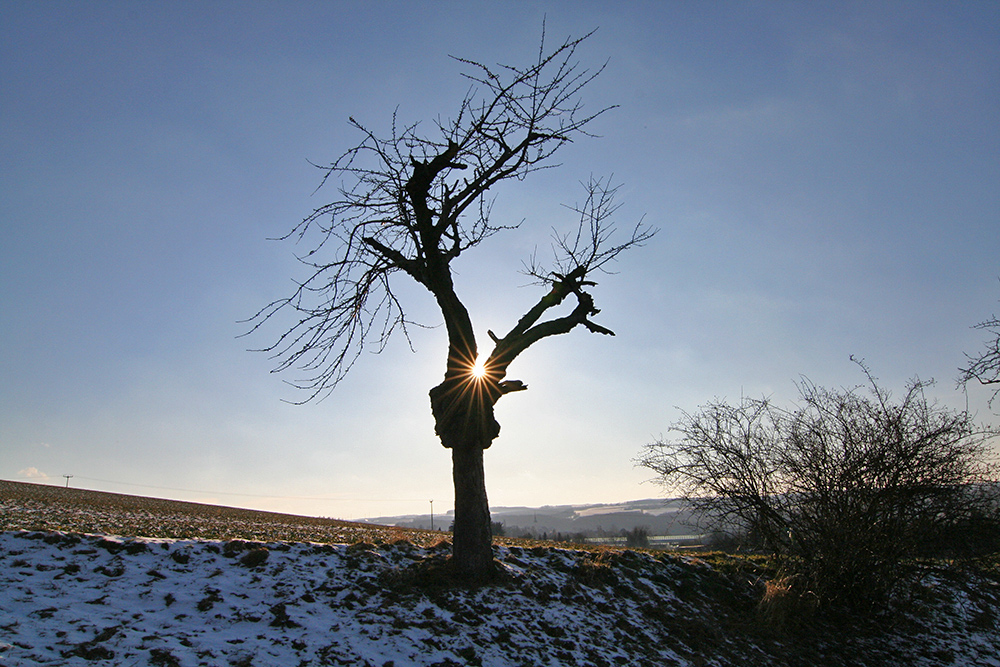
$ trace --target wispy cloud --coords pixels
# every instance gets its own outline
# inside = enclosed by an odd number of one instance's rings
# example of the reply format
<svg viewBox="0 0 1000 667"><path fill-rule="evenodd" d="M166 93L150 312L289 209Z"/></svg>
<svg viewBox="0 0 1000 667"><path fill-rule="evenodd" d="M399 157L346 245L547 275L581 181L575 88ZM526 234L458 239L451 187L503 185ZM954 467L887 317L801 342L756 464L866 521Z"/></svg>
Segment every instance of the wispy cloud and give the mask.
<svg viewBox="0 0 1000 667"><path fill-rule="evenodd" d="M25 478L32 479L46 480L50 479L50 476L34 467L29 467L18 471L18 475Z"/></svg>

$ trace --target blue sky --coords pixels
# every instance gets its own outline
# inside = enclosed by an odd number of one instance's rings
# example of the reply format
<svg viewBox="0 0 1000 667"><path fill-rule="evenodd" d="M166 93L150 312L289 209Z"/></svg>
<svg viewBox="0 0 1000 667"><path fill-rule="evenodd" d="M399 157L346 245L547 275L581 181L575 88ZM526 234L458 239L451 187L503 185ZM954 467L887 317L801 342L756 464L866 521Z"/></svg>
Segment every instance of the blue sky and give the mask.
<svg viewBox="0 0 1000 667"><path fill-rule="evenodd" d="M270 342L267 336L240 340L244 320L303 276L290 243L269 242L333 196L316 168L358 141L349 115L377 131L388 128L394 108L407 123L451 115L467 86L452 55L489 62L526 63L536 53L543 16L552 41L600 28L579 51L584 65L608 67L585 93L587 108L620 105L594 124L600 138L572 144L559 155L562 166L498 191L494 219L525 223L459 260L457 285L480 331L504 330L539 296L517 272L535 247L545 251L551 230L574 223L564 204L580 200L580 180L613 174L620 189L622 227L641 218L662 230L647 246L626 255L595 291L601 323L617 332L614 339L578 331L537 344L510 368L531 390L505 397L496 409L503 431L486 456L488 490L495 506L614 502L658 494L631 460L681 414L713 398L768 395L787 403L801 375L821 385L851 386L864 380L848 356L863 357L885 386L898 391L914 376L939 380L932 394L944 405L964 408L967 399L953 384L964 355L985 342L970 326L996 312L1000 291L1000 4L994 2L449 2L33 3L2 0L0 12L0 477L73 486L346 518L451 508L450 458L434 437L427 392L444 374L443 328L416 331L414 355L399 338L380 356L366 354L329 399L299 407L285 402L304 398L273 373L267 356L246 350ZM428 325L441 324L431 300L399 276L411 316ZM970 407L989 419L984 391L969 392Z"/></svg>

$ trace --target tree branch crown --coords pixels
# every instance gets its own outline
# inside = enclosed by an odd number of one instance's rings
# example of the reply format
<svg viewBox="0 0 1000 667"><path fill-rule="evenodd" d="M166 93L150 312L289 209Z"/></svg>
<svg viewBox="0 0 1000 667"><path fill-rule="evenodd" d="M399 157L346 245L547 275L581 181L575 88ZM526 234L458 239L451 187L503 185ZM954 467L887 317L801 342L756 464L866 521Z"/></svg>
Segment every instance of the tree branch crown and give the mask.
<svg viewBox="0 0 1000 667"><path fill-rule="evenodd" d="M476 358L476 344L471 318L455 292L450 264L456 257L510 226L493 223L487 193L502 180L521 180L535 171L555 166L551 160L556 151L578 136L592 136L587 127L613 106L585 112L579 93L605 69L582 69L576 58L577 49L591 34L568 39L551 50L546 46L544 30L536 62L528 66L488 65L473 60L454 58L469 70L461 74L472 83L452 119L434 121L432 133L424 134L419 124L400 124L394 111L388 135L380 136L352 117L348 121L361 135L360 142L323 169L320 186L337 180L337 199L314 210L282 238L312 245L299 259L309 271L290 296L270 303L249 320L254 331L283 311L295 313L294 323L265 350L278 360L277 372L295 367L307 373L296 385L312 392L308 401L333 389L352 367L364 349L382 350L394 332L401 331L408 340L410 323L389 279L400 270L432 293L441 308L449 336L449 359ZM598 313L588 289L596 284L586 276L600 270L625 249L643 244L655 231L638 224L625 242L610 246L610 217L617 210L610 182L590 178L585 203L571 208L580 215L580 228L575 235L556 236L557 257L554 268L541 279L551 286L549 294L527 313L496 349L493 361L505 367L524 348L543 337L563 333L578 325L605 335L613 332L589 320ZM570 295L576 296L576 306L570 315L539 323L540 316Z"/></svg>

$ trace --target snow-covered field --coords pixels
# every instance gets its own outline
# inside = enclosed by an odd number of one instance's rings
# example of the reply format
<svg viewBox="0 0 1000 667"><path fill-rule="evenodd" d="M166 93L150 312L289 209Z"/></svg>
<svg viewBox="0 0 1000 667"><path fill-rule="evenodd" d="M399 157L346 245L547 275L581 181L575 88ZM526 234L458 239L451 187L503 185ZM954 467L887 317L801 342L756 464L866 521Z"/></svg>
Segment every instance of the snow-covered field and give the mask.
<svg viewBox="0 0 1000 667"><path fill-rule="evenodd" d="M600 579L615 577L616 570L568 551L502 548L498 554L513 584L476 590L421 590L406 581L405 567L447 551L414 547L404 542L379 548L372 545L260 544L111 538L43 533L0 533L0 570L3 574L0 620L4 664L84 664L99 660L122 665L306 665L310 664L405 665L583 665L681 664L684 638L673 639L650 618L681 603L672 591L679 567L661 569L658 581L636 581L636 599L614 599ZM651 557L633 553L627 559L648 566Z"/></svg>
<svg viewBox="0 0 1000 667"><path fill-rule="evenodd" d="M1000 665L1000 631L997 626L1000 583L990 577L942 569L929 571L903 618L892 627L846 637L820 631L799 640L769 632L754 620L762 585L750 568L714 567L696 558L621 550L571 550L542 546L497 546L494 553L505 575L499 584L472 589L448 584L438 569L450 549L447 542L420 547L407 539L378 545L362 541L351 545L302 542L120 537L49 530L11 530L9 525L19 514L14 499L0 497L0 514L9 524L0 535L0 665L229 665L248 666L361 665L379 667L413 665L908 665Z"/></svg>

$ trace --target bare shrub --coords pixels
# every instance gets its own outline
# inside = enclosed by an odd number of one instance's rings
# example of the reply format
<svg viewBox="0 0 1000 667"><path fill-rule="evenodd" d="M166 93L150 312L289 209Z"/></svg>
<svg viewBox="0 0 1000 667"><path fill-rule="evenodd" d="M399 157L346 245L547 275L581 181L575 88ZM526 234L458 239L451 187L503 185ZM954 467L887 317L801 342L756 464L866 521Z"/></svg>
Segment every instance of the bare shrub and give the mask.
<svg viewBox="0 0 1000 667"><path fill-rule="evenodd" d="M650 443L638 463L655 471L664 486L688 499L715 529L740 534L781 558L784 571L801 575L801 585L824 602L869 608L892 593L904 574L901 564L908 557L918 554L922 545L947 537L948 532L979 513L996 511L990 500L997 467L988 460L990 439L996 433L973 425L968 413L948 410L931 403L925 395L927 382L911 381L898 402L863 367L868 386L830 391L805 380L800 383L800 404L784 410L765 399L742 399L736 406L716 400L671 426L680 438Z"/></svg>

